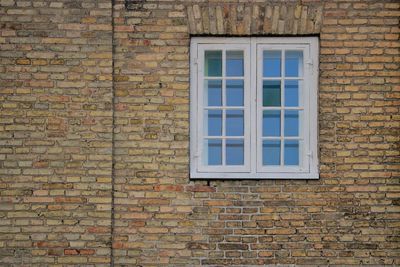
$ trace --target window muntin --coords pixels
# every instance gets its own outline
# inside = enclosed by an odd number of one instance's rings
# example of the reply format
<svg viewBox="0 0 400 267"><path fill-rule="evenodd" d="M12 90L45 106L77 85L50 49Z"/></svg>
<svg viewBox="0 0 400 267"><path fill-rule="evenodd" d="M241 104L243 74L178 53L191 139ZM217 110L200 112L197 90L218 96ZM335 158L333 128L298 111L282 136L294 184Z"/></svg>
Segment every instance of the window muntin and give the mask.
<svg viewBox="0 0 400 267"><path fill-rule="evenodd" d="M191 51L191 178L318 178L317 153L317 99L316 95L317 85L317 38L192 38ZM314 61L315 65L309 64Z"/></svg>

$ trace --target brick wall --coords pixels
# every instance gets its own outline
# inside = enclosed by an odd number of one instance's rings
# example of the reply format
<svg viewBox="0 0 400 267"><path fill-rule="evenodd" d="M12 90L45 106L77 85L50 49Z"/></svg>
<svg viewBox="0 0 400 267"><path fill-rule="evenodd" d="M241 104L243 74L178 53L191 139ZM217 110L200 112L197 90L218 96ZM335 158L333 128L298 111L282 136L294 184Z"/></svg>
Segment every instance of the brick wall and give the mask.
<svg viewBox="0 0 400 267"><path fill-rule="evenodd" d="M110 229L112 130L112 59L111 4L109 0L61 1L26 1L0 0L0 155L0 198L0 265L23 265L84 264L95 263L108 265L110 261Z"/></svg>
<svg viewBox="0 0 400 267"><path fill-rule="evenodd" d="M245 1L142 1L115 1L113 12L111 1L24 1L0 0L0 56L0 136L0 262L4 265L88 264L158 266L297 264L341 265L346 264L400 264L398 230L400 226L399 109L399 2L395 1ZM319 135L321 179L317 180L189 181L189 43L191 34L206 35L320 35ZM112 41L114 45L114 70L112 66Z"/></svg>

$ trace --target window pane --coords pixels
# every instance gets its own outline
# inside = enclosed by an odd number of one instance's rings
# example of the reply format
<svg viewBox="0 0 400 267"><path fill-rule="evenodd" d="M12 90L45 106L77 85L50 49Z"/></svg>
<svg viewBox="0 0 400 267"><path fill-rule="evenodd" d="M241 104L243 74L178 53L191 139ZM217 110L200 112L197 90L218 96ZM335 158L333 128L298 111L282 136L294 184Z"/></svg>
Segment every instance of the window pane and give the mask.
<svg viewBox="0 0 400 267"><path fill-rule="evenodd" d="M284 116L284 130L285 136L299 136L299 111L295 110L286 110Z"/></svg>
<svg viewBox="0 0 400 267"><path fill-rule="evenodd" d="M205 51L205 76L222 76L222 51Z"/></svg>
<svg viewBox="0 0 400 267"><path fill-rule="evenodd" d="M281 121L280 117L281 115L281 111L277 110L267 110L263 111L263 136L280 136L281 134Z"/></svg>
<svg viewBox="0 0 400 267"><path fill-rule="evenodd" d="M243 51L227 51L226 54L226 76L243 76L244 70L244 68Z"/></svg>
<svg viewBox="0 0 400 267"><path fill-rule="evenodd" d="M280 77L281 75L281 51L264 51L263 54L263 77Z"/></svg>
<svg viewBox="0 0 400 267"><path fill-rule="evenodd" d="M263 143L263 165L280 165L280 143L282 143L278 140L264 140Z"/></svg>
<svg viewBox="0 0 400 267"><path fill-rule="evenodd" d="M206 114L205 117L207 121L205 124L206 126L207 124L206 135L213 136L221 136L222 134L222 111L220 110L206 110Z"/></svg>
<svg viewBox="0 0 400 267"><path fill-rule="evenodd" d="M205 140L205 151L206 155L205 156L206 161L206 165L222 165L222 140L219 140L212 139L208 140Z"/></svg>
<svg viewBox="0 0 400 267"><path fill-rule="evenodd" d="M242 140L233 140L227 139L226 142L226 165L243 165L244 163L244 141Z"/></svg>
<svg viewBox="0 0 400 267"><path fill-rule="evenodd" d="M285 140L284 149L284 165L299 165L299 141L297 140Z"/></svg>
<svg viewBox="0 0 400 267"><path fill-rule="evenodd" d="M302 76L303 56L303 52L301 51L286 51L285 56L285 76L288 77L297 77Z"/></svg>
<svg viewBox="0 0 400 267"><path fill-rule="evenodd" d="M281 106L281 82L279 81L263 81L263 105L264 107L271 106Z"/></svg>
<svg viewBox="0 0 400 267"><path fill-rule="evenodd" d="M205 83L206 88L205 93L205 100L206 105L211 106L222 106L222 81L220 80L206 80Z"/></svg>
<svg viewBox="0 0 400 267"><path fill-rule="evenodd" d="M298 107L299 105L299 81L297 80L285 80L285 106L290 107Z"/></svg>
<svg viewBox="0 0 400 267"><path fill-rule="evenodd" d="M229 136L243 136L244 134L244 114L243 110L227 110L226 113L226 135Z"/></svg>
<svg viewBox="0 0 400 267"><path fill-rule="evenodd" d="M243 106L244 104L244 81L242 80L227 80L226 83L226 96L227 106Z"/></svg>

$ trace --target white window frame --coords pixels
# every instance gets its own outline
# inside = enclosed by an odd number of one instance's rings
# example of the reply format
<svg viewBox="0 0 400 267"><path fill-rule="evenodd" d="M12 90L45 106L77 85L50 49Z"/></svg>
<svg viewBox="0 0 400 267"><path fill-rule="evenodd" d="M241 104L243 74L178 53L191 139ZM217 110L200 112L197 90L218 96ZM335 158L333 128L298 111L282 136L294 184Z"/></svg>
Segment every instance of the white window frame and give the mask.
<svg viewBox="0 0 400 267"><path fill-rule="evenodd" d="M190 47L190 179L315 179L319 179L318 162L318 64L319 46L317 37L234 37L230 38L210 37L192 37ZM262 148L261 144L262 114L261 102L262 90L262 53L263 49L276 49L280 50L289 49L303 50L303 114L304 120L302 121L303 145L302 153L299 157L303 164L298 167L284 166L262 166ZM245 144L244 157L245 161L243 166L209 166L203 165L203 108L204 55L204 50L233 50L242 48L244 52L244 109L245 131L244 136ZM223 76L225 73L225 58L222 59ZM223 78L223 87L226 82Z"/></svg>

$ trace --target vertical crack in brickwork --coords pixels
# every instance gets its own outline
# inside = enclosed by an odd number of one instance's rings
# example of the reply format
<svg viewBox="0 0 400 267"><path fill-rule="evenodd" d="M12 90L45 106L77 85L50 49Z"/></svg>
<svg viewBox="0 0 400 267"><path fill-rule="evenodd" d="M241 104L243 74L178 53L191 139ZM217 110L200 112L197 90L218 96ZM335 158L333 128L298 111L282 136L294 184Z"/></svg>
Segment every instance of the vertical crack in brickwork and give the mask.
<svg viewBox="0 0 400 267"><path fill-rule="evenodd" d="M111 92L112 98L112 138L111 143L112 141L111 155L112 159L111 172L111 219L110 225L111 229L110 230L111 234L110 239L110 263L111 267L115 266L114 265L114 250L113 246L114 240L115 218L115 159L115 56L114 58L115 52L115 24L114 20L115 10L114 11L115 5L115 0L111 0L111 22L112 32L111 36L112 40L111 39L112 51L112 94Z"/></svg>

